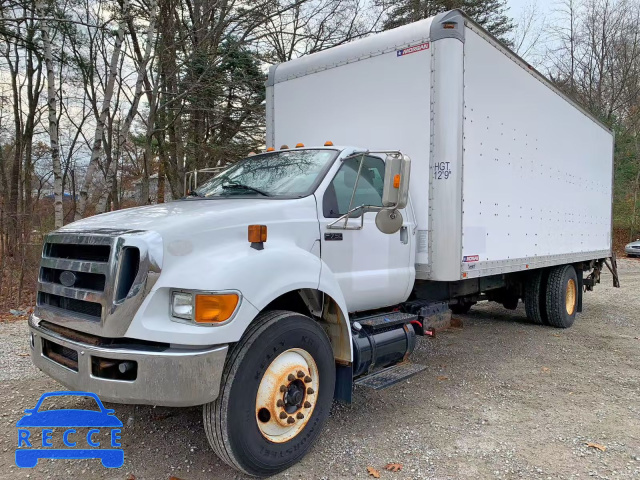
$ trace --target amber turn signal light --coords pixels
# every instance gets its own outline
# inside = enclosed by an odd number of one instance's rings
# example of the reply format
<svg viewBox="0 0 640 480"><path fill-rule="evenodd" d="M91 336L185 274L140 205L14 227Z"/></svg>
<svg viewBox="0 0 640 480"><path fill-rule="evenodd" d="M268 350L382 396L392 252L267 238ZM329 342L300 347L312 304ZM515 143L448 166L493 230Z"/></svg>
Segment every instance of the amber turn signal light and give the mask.
<svg viewBox="0 0 640 480"><path fill-rule="evenodd" d="M400 187L401 174L397 174L394 176L393 183L393 187L397 189L398 188Z"/></svg>
<svg viewBox="0 0 640 480"><path fill-rule="evenodd" d="M267 225L248 225L248 241L252 243L259 243L267 241Z"/></svg>
<svg viewBox="0 0 640 480"><path fill-rule="evenodd" d="M228 320L233 314L238 304L239 298L237 294L233 293L229 294L205 295L196 295L195 308L195 322L200 323L219 323Z"/></svg>

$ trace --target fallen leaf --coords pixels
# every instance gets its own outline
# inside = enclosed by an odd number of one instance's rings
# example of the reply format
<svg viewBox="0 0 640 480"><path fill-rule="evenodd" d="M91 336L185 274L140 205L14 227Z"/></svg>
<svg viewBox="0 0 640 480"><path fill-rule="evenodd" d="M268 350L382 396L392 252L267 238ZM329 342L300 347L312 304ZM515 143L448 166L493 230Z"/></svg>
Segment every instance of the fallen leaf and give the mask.
<svg viewBox="0 0 640 480"><path fill-rule="evenodd" d="M136 480L136 476L133 474L128 474L125 479L126 480Z"/></svg>
<svg viewBox="0 0 640 480"><path fill-rule="evenodd" d="M448 377L446 376L439 376L438 375L437 380L440 381L448 380Z"/></svg>
<svg viewBox="0 0 640 480"><path fill-rule="evenodd" d="M396 472L402 470L402 464L398 463L389 463L384 467L385 469L386 470Z"/></svg>
<svg viewBox="0 0 640 480"><path fill-rule="evenodd" d="M449 325L453 328L463 328L463 321L457 318L452 318L451 321L451 325Z"/></svg>
<svg viewBox="0 0 640 480"><path fill-rule="evenodd" d="M23 357L27 357L31 355L28 353L18 353L17 356Z"/></svg>
<svg viewBox="0 0 640 480"><path fill-rule="evenodd" d="M587 442L586 445L587 447L597 449L604 452L604 450L605 452L607 447L604 446L596 443Z"/></svg>
<svg viewBox="0 0 640 480"><path fill-rule="evenodd" d="M375 478L380 478L380 474L379 471L372 467L367 467L367 471L369 475Z"/></svg>
<svg viewBox="0 0 640 480"><path fill-rule="evenodd" d="M561 335L559 334L550 334L554 337L561 337Z"/></svg>
<svg viewBox="0 0 640 480"><path fill-rule="evenodd" d="M546 372L545 373L550 371L550 368L546 367L542 367L541 370L542 372Z"/></svg>

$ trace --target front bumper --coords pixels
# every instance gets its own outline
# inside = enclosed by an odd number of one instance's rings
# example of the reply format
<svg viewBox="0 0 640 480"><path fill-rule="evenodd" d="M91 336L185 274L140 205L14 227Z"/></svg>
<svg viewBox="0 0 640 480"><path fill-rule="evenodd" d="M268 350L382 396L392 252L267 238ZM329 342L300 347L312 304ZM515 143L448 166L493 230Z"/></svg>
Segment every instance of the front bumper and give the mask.
<svg viewBox="0 0 640 480"><path fill-rule="evenodd" d="M625 252L627 255L636 256L640 256L640 249L636 248L629 247L625 247Z"/></svg>
<svg viewBox="0 0 640 480"><path fill-rule="evenodd" d="M29 327L31 335L31 357L35 366L64 385L75 390L95 392L103 401L130 404L143 404L182 407L199 405L214 401L219 393L220 383L228 345L220 345L199 349L171 347L163 350L136 348L110 348L93 345L70 339L39 325L40 319L32 314L29 320ZM92 372L92 357L120 361L131 361L137 363L137 374L135 380L118 380L94 376ZM45 341L77 352L77 370L56 362L44 354L43 345Z"/></svg>

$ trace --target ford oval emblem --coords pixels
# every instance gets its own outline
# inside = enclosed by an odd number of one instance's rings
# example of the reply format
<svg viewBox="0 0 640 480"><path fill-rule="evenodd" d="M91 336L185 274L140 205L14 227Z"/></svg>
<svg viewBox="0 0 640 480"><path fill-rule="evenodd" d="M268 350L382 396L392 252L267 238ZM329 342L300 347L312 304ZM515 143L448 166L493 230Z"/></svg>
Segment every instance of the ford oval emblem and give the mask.
<svg viewBox="0 0 640 480"><path fill-rule="evenodd" d="M60 283L65 286L68 287L72 287L75 283L77 278L75 274L76 273L74 273L70 271L63 271L60 275Z"/></svg>

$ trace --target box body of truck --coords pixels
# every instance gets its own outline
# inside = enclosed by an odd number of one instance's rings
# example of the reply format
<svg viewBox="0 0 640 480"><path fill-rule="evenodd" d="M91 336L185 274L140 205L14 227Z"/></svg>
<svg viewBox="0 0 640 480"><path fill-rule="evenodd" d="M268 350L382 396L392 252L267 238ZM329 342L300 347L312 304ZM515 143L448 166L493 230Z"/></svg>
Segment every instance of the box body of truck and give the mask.
<svg viewBox="0 0 640 480"><path fill-rule="evenodd" d="M450 281L520 271L611 256L613 149L613 133L543 77L457 10L447 13L271 68L267 85L267 145L272 147L299 142L314 145L330 140L336 144L360 145L370 150L396 148L411 156L411 204L416 218L416 276L417 280Z"/></svg>

